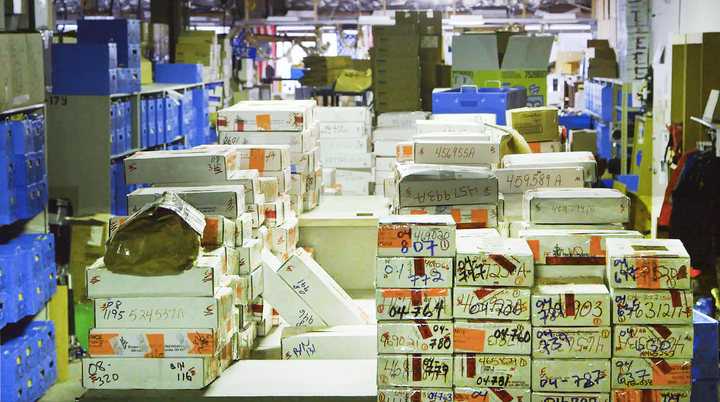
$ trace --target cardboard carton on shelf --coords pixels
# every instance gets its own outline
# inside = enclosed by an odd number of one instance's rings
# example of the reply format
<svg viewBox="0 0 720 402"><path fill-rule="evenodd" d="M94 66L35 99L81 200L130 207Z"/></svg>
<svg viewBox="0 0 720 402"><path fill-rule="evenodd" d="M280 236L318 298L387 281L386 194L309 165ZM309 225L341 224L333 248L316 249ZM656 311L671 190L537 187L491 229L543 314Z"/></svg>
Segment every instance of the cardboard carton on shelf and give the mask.
<svg viewBox="0 0 720 402"><path fill-rule="evenodd" d="M218 131L302 131L307 129L313 124L316 101L265 101L261 102L243 101L218 112Z"/></svg>
<svg viewBox="0 0 720 402"><path fill-rule="evenodd" d="M533 391L540 392L546 391L555 392L588 392L609 393L611 386L611 369L610 359L534 359L532 363L533 376L532 385ZM583 380L576 381L577 376Z"/></svg>
<svg viewBox="0 0 720 402"><path fill-rule="evenodd" d="M608 239L607 246L608 259L607 263L609 283L611 287L650 289L690 289L690 277L689 272L691 265L690 257L681 241L676 239L645 239L634 238L630 239Z"/></svg>
<svg viewBox="0 0 720 402"><path fill-rule="evenodd" d="M691 371L691 359L640 358L620 357L614 357L612 360L612 388L619 388L644 389L670 389L688 387L692 386Z"/></svg>
<svg viewBox="0 0 720 402"><path fill-rule="evenodd" d="M445 215L435 216L411 216L396 216L380 218L378 228L378 257L455 257L455 237L456 225L452 217Z"/></svg>
<svg viewBox="0 0 720 402"><path fill-rule="evenodd" d="M519 230L518 237L527 241L533 251L536 265L573 265L606 266L606 245L608 240L619 238L641 239L643 235L637 231L616 230L592 230L588 231L566 230Z"/></svg>
<svg viewBox="0 0 720 402"><path fill-rule="evenodd" d="M581 189L545 189L529 190L524 194L522 203L523 217L526 221L537 223L559 224L564 223L576 224L599 223L599 224L628 222L630 218L630 202L629 198L617 190L602 188L594 189L585 188Z"/></svg>
<svg viewBox="0 0 720 402"><path fill-rule="evenodd" d="M531 355L531 344L532 328L529 321L493 321L465 320L455 319L453 332L455 352L467 353L496 354Z"/></svg>
<svg viewBox="0 0 720 402"><path fill-rule="evenodd" d="M82 383L83 387L89 389L202 389L211 383L220 373L220 365L216 357L171 357L152 359L114 357L112 358L88 358L82 359L82 370L83 374ZM153 373L152 377L146 374Z"/></svg>
<svg viewBox="0 0 720 402"><path fill-rule="evenodd" d="M472 238L457 238L457 254L455 268L455 286L500 286L515 287L519 286L530 287L534 281L534 274L533 253L527 243L519 239L488 239Z"/></svg>
<svg viewBox="0 0 720 402"><path fill-rule="evenodd" d="M453 290L454 303L453 304L453 315L455 318L478 319L517 320L530 320L530 289L517 287L455 287Z"/></svg>
<svg viewBox="0 0 720 402"><path fill-rule="evenodd" d="M423 354L406 355L402 354L394 355L377 355L377 383L378 387L412 386L423 387L449 387L454 384L453 377L453 356L449 354L445 355ZM427 367L433 368L429 371Z"/></svg>
<svg viewBox="0 0 720 402"><path fill-rule="evenodd" d="M694 328L689 325L616 325L613 329L613 355L617 357L667 358L682 358L689 359L693 358Z"/></svg>
<svg viewBox="0 0 720 402"><path fill-rule="evenodd" d="M690 325L693 321L693 299L692 292L688 290L661 290L623 289L611 288L610 291L612 303L613 323L632 325L638 324L681 325Z"/></svg>
<svg viewBox="0 0 720 402"><path fill-rule="evenodd" d="M607 359L611 358L613 351L611 345L612 332L609 326L603 327L541 327L537 326L532 328L532 354L534 359L595 358L602 358Z"/></svg>
<svg viewBox="0 0 720 402"><path fill-rule="evenodd" d="M512 388L530 389L531 381L531 357L521 355L504 355L456 354L454 361L454 385L458 387L475 387L479 386L488 387L496 386Z"/></svg>
<svg viewBox="0 0 720 402"><path fill-rule="evenodd" d="M610 295L604 284L598 283L572 283L556 284L545 282L535 283L532 294L532 322L534 326L566 326L573 327L608 326L611 320L610 311Z"/></svg>
<svg viewBox="0 0 720 402"><path fill-rule="evenodd" d="M416 353L433 354L446 354L453 351L453 322L449 320L435 320L426 322L379 321L377 325L377 353L382 354L412 354Z"/></svg>
<svg viewBox="0 0 720 402"><path fill-rule="evenodd" d="M446 320L453 318L452 309L452 289L403 289L385 288L376 290L377 320Z"/></svg>
<svg viewBox="0 0 720 402"><path fill-rule="evenodd" d="M309 328L293 328L289 327L283 328L281 340L281 355L283 360L303 359L301 360L318 359L373 359L377 356L376 343L376 331L373 326L365 325L355 326L337 326L319 329Z"/></svg>
<svg viewBox="0 0 720 402"><path fill-rule="evenodd" d="M445 257L378 257L376 260L376 267L375 280L376 287L383 288L447 288L452 285L453 269L453 258Z"/></svg>

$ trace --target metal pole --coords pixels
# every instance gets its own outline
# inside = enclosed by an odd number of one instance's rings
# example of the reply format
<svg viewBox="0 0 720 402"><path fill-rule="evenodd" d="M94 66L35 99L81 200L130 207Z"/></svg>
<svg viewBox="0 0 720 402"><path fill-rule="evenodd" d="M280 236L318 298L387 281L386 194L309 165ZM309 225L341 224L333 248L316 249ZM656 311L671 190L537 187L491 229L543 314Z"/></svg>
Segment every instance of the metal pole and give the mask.
<svg viewBox="0 0 720 402"><path fill-rule="evenodd" d="M627 158L628 142L628 94L632 92L632 82L625 82L622 86L622 111L621 134L621 148L620 152L621 164L621 168L620 172L624 175L628 174Z"/></svg>

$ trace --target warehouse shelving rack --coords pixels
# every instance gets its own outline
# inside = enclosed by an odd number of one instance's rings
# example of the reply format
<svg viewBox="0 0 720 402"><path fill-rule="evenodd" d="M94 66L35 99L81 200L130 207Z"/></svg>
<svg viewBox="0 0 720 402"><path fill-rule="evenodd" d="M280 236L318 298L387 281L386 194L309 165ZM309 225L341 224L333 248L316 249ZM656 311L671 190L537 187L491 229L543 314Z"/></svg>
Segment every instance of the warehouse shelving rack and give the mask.
<svg viewBox="0 0 720 402"><path fill-rule="evenodd" d="M50 198L69 199L75 214L79 216L111 212L111 163L140 151L164 149L169 145L187 142L184 137L177 137L170 142L153 147L140 148L140 100L145 95L165 95L170 91L184 92L188 90L223 84L224 80L189 84L144 84L140 93L93 96L79 95L48 95L46 100L47 148L47 157L49 192ZM111 155L111 119L109 111L113 102L130 100L132 107L132 149L117 155Z"/></svg>

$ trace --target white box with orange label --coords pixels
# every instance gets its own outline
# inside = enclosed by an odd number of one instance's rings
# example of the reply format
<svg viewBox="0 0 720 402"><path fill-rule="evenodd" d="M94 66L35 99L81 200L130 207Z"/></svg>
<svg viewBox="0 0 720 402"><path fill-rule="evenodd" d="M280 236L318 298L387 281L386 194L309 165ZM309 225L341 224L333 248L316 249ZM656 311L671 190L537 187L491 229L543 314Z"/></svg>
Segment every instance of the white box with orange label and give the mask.
<svg viewBox="0 0 720 402"><path fill-rule="evenodd" d="M269 248L273 251L281 253L287 253L294 249L297 244L298 236L298 227L299 223L298 219L293 217L288 220L282 225L270 229L271 242Z"/></svg>
<svg viewBox="0 0 720 402"><path fill-rule="evenodd" d="M376 310L378 320L445 320L453 318L452 309L452 293L451 289L401 289L388 288L384 289L376 289Z"/></svg>
<svg viewBox="0 0 720 402"><path fill-rule="evenodd" d="M453 318L480 319L523 320L530 320L530 288L511 287L454 287L453 292Z"/></svg>
<svg viewBox="0 0 720 402"><path fill-rule="evenodd" d="M378 242L377 257L455 257L456 252L455 241L456 224L451 216L432 216L415 215L411 216L403 216L381 217L379 221L378 232Z"/></svg>
<svg viewBox="0 0 720 402"><path fill-rule="evenodd" d="M541 188L581 188L585 186L584 175L584 170L580 167L545 167L541 168L506 168L492 170L498 179L499 191L506 194L522 194L526 191Z"/></svg>
<svg viewBox="0 0 720 402"><path fill-rule="evenodd" d="M613 352L611 344L612 332L609 326L597 327L536 327L532 330L532 350L533 358L542 359L569 358L610 358Z"/></svg>
<svg viewBox="0 0 720 402"><path fill-rule="evenodd" d="M498 204L480 204L478 205L430 206L404 207L398 208L398 215L420 215L424 214L439 215L451 215L455 221L458 229L494 228L498 226L499 218Z"/></svg>
<svg viewBox="0 0 720 402"><path fill-rule="evenodd" d="M146 358L211 356L215 356L230 339L233 332L224 327L220 328L164 329L159 330L118 328L110 329L103 329L91 328L89 335L89 346L88 353L90 357L123 357Z"/></svg>
<svg viewBox="0 0 720 402"><path fill-rule="evenodd" d="M491 355L469 354L455 354L454 359L454 385L458 387L498 387L530 389L531 381L531 360L530 356L514 355Z"/></svg>
<svg viewBox="0 0 720 402"><path fill-rule="evenodd" d="M454 390L454 402L494 402L525 401L530 402L531 389L506 388L498 387L476 387L456 387Z"/></svg>
<svg viewBox="0 0 720 402"><path fill-rule="evenodd" d="M438 320L425 321L419 320L415 322L387 321L380 320L377 325L377 354L411 354L415 353L434 354L442 354L453 353L453 322Z"/></svg>
<svg viewBox="0 0 720 402"><path fill-rule="evenodd" d="M442 139L427 139L422 136L418 136L413 140L414 158L415 163L445 164L454 165L486 165L500 162L500 144L496 142L475 140L471 138L461 140L459 136L452 136L452 138Z"/></svg>
<svg viewBox="0 0 720 402"><path fill-rule="evenodd" d="M402 257L388 258L378 257L376 260L376 278L375 283L377 288L448 288L452 286L453 268L453 258L447 257Z"/></svg>
<svg viewBox="0 0 720 402"><path fill-rule="evenodd" d="M378 401L389 402L428 402L449 401L453 401L453 388L449 386L446 388L423 388L401 387L378 388Z"/></svg>
<svg viewBox="0 0 720 402"><path fill-rule="evenodd" d="M228 180L237 169L237 157L234 150L190 150L168 151L138 152L124 160L125 180L127 184L207 182L211 181Z"/></svg>
<svg viewBox="0 0 720 402"><path fill-rule="evenodd" d="M611 288L611 293L614 324L657 324L661 325L682 324L688 325L693 323L693 292L688 290L665 290L623 289Z"/></svg>
<svg viewBox="0 0 720 402"><path fill-rule="evenodd" d="M220 363L217 357L175 357L148 359L115 357L111 358L82 358L82 386L87 389L160 389L199 390L210 384L220 373Z"/></svg>
<svg viewBox="0 0 720 402"><path fill-rule="evenodd" d="M377 356L377 387L407 386L430 387L450 387L454 384L453 379L453 355L418 354L408 355L403 354L385 355L382 354Z"/></svg>
<svg viewBox="0 0 720 402"><path fill-rule="evenodd" d="M691 261L688 253L680 240L674 239L614 239L608 241L607 250L608 259L607 264L609 286L616 288L666 289L690 289L690 273Z"/></svg>
<svg viewBox="0 0 720 402"><path fill-rule="evenodd" d="M612 360L612 388L619 388L644 389L668 389L689 387L692 385L691 370L691 359L638 358L622 357L614 357Z"/></svg>
<svg viewBox="0 0 720 402"><path fill-rule="evenodd" d="M542 282L536 283L532 293L532 326L563 326L574 327L609 326L611 321L610 310L610 295L605 285L597 283L573 283L555 284Z"/></svg>
<svg viewBox="0 0 720 402"><path fill-rule="evenodd" d="M455 268L455 286L488 286L531 287L534 282L534 267L532 250L524 240L507 238L499 239L494 239L470 237L457 239L457 252Z"/></svg>
<svg viewBox="0 0 720 402"><path fill-rule="evenodd" d="M206 215L219 215L231 219L236 219L245 209L245 191L244 186L213 186L211 187L154 187L140 188L127 195L127 210L128 214L133 214L149 203L160 197L166 192L174 192L185 201Z"/></svg>
<svg viewBox="0 0 720 402"><path fill-rule="evenodd" d="M570 230L521 230L517 233L519 238L526 240L533 252L536 265L572 265L605 266L606 262L606 240L613 238L643 238L641 232L625 230L592 230L588 231Z"/></svg>
<svg viewBox="0 0 720 402"><path fill-rule="evenodd" d="M611 386L611 365L610 359L534 359L532 363L533 376L532 383L532 390L538 392L548 391L571 392L588 392L609 393Z"/></svg>
<svg viewBox="0 0 720 402"><path fill-rule="evenodd" d="M616 325L613 329L613 342L614 348L613 352L615 357L671 358L684 358L689 359L693 358L694 328L690 325L659 325Z"/></svg>
<svg viewBox="0 0 720 402"><path fill-rule="evenodd" d="M456 353L503 354L530 355L531 349L532 328L529 321L488 321L456 319L454 325L454 349Z"/></svg>

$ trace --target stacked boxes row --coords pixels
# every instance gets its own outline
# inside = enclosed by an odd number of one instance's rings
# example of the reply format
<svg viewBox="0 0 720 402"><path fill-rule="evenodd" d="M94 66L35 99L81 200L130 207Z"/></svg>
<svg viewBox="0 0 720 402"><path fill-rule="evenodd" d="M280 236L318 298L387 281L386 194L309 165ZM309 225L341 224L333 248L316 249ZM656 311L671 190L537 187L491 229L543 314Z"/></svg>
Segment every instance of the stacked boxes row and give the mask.
<svg viewBox="0 0 720 402"><path fill-rule="evenodd" d="M141 76L140 25L138 20L78 19L78 44L54 44L52 50L53 93L61 95L109 95L117 93L137 93L141 91Z"/></svg>
<svg viewBox="0 0 720 402"><path fill-rule="evenodd" d="M2 270L2 276L0 276L0 329L7 323L13 323L17 322L26 316L33 316L43 309L46 303L55 293L57 288L54 237L50 234L23 234L8 243L0 245L0 266Z"/></svg>
<svg viewBox="0 0 720 402"><path fill-rule="evenodd" d="M29 219L43 211L48 202L45 148L45 121L43 116L27 115L24 120L8 120L0 123L0 131L3 135L3 139L0 143L0 225L9 224L19 219Z"/></svg>
<svg viewBox="0 0 720 402"><path fill-rule="evenodd" d="M44 63L44 51L43 36L39 33L26 34L22 33L3 33L0 37L0 111L18 108L30 105L43 103L45 98Z"/></svg>
<svg viewBox="0 0 720 402"><path fill-rule="evenodd" d="M411 24L391 26L377 26L373 27L374 46L370 50L372 65L372 83L374 94L374 106L377 113L421 110L420 62L418 52L420 45L420 37L418 31L418 26Z"/></svg>
<svg viewBox="0 0 720 402"><path fill-rule="evenodd" d="M55 326L53 321L32 321L25 325L21 324L4 330L2 336L3 342L0 346L0 396L3 401L10 402L33 402L39 399L57 380L58 375L57 370L55 338Z"/></svg>
<svg viewBox="0 0 720 402"><path fill-rule="evenodd" d="M213 140L210 129L209 108L209 90L202 88L188 90L178 99L170 95L148 95L142 97L140 109L141 132L140 141L140 148L146 148L160 146L178 141L180 136L185 137L188 146L196 146L209 143Z"/></svg>
<svg viewBox="0 0 720 402"><path fill-rule="evenodd" d="M316 207L321 201L323 179L322 174L320 154L317 137L317 127L315 121L316 101L244 101L218 112L218 129L219 143L226 145L290 145L291 185L287 193L290 197L292 210L298 215L303 211L308 211Z"/></svg>
<svg viewBox="0 0 720 402"><path fill-rule="evenodd" d="M341 195L369 195L373 193L372 187L375 180L375 162L373 157L371 141L372 135L372 116L368 107L318 107L315 112L322 155L322 164L325 169L335 169L335 179L334 188Z"/></svg>
<svg viewBox="0 0 720 402"><path fill-rule="evenodd" d="M111 145L111 155L118 155L129 151L134 148L132 125L132 102L128 100L126 101L120 101L111 103L110 115Z"/></svg>
<svg viewBox="0 0 720 402"><path fill-rule="evenodd" d="M205 31L195 30L193 31L185 31L180 34L175 49L175 62L182 64L201 64L204 66L203 71L203 82L219 80L222 72L222 46L218 44L217 35L214 31Z"/></svg>

